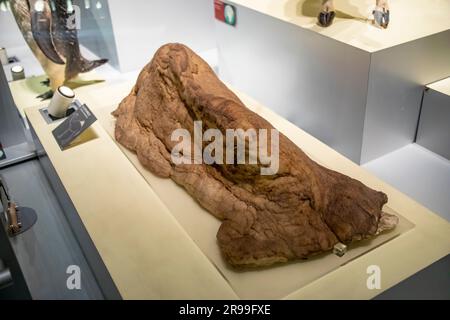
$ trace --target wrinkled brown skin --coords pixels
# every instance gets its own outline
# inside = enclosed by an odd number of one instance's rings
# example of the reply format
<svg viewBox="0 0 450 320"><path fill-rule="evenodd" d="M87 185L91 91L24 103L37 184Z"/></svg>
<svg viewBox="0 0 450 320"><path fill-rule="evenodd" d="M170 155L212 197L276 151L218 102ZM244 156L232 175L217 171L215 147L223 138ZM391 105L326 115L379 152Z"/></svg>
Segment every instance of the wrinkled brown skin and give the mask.
<svg viewBox="0 0 450 320"><path fill-rule="evenodd" d="M372 190L356 180L323 167L311 160L292 142L280 133L280 159L278 174L270 176L260 175L259 165L174 165L171 160L171 150L179 141L171 141L171 133L178 128L186 128L193 134L193 120L203 120L203 129L217 128L224 132L226 128L257 129L273 129L271 124L247 108L217 77L209 66L186 46L179 44L168 44L159 49L152 60L141 72L134 88L113 114L117 119L115 130L115 139L127 148L137 153L140 162L155 175L172 179L180 185L208 211L223 222L216 236L225 260L235 267L259 267L296 259L302 259L331 250L337 242L347 243L371 237L386 229L393 228L397 222L396 217L382 213L382 208L388 197L383 193ZM390 222L382 224L381 220Z"/></svg>

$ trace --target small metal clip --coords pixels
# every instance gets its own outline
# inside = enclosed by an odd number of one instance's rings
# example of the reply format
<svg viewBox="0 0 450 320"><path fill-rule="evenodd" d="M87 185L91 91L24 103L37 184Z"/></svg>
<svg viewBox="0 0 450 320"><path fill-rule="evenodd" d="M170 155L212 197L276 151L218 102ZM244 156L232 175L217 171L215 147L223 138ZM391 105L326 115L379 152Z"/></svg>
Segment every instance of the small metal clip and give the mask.
<svg viewBox="0 0 450 320"><path fill-rule="evenodd" d="M7 211L8 218L8 222L9 226L8 227L10 235L14 235L20 232L22 224L21 223L19 216L19 209L15 202L10 202L8 208L8 213Z"/></svg>
<svg viewBox="0 0 450 320"><path fill-rule="evenodd" d="M344 256L347 251L347 246L345 244L341 243L337 243L334 247L333 249L333 253L339 257L340 257Z"/></svg>

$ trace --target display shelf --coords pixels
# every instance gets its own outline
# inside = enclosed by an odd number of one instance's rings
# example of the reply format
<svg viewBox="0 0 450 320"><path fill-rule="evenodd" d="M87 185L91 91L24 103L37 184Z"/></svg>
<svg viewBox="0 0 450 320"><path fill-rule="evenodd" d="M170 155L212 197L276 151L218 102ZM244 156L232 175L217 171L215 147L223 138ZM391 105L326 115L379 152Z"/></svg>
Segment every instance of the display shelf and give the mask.
<svg viewBox="0 0 450 320"><path fill-rule="evenodd" d="M349 15L345 18L341 12L335 23L327 29L316 26L316 17L320 9L320 0L274 0L252 1L230 1L236 5L237 23L235 28L216 20L216 29L219 52L219 69L221 78L241 91L248 93L276 112L357 163L365 163L414 142L424 85L450 76L450 1L391 0L392 21L387 30L378 29L367 22L355 17L366 17L374 4L373 0L355 1L336 0L335 6L341 11Z"/></svg>
<svg viewBox="0 0 450 320"><path fill-rule="evenodd" d="M391 20L387 31L372 27L373 18L371 13L375 6L375 0L359 0L355 1L339 0L334 1L337 13L334 23L329 28L323 28L317 25L317 16L321 9L321 2L316 0L230 0L228 2L254 10L312 31L368 52L374 52L382 50L445 31L450 30L450 2L438 0L394 0L390 1Z"/></svg>
<svg viewBox="0 0 450 320"><path fill-rule="evenodd" d="M264 268L255 272L238 272L230 267L223 258L215 239L217 233L222 223L203 208L182 188L170 179L162 179L156 176L142 166L136 154L118 144L120 148L141 174L195 243L215 266L241 299L280 299L313 282L323 276L376 248L380 247L399 236L408 232L416 226L398 213L386 206L384 210L399 217L399 224L394 230L382 234L373 239L349 245L348 251L342 258L330 253L324 254L306 261L298 261L271 268ZM97 114L106 131L114 138L115 119L110 113L115 110L116 105L101 109ZM270 120L274 118L246 97L250 109L257 108L260 114ZM178 201L173 201L174 197Z"/></svg>
<svg viewBox="0 0 450 320"><path fill-rule="evenodd" d="M101 121L92 126L98 138L64 151L60 150L51 134L52 125L47 125L39 113L38 106L24 110L30 123L36 132L88 232L122 296L126 298L170 298L239 298L230 284L200 249L167 206L120 149L104 128ZM416 225L410 230L302 287L287 294L284 298L357 298L364 299L373 297L450 253L450 224L395 189L380 180L327 146L247 96L236 92L256 113L266 118L316 161L362 181L371 187L384 191L389 197L389 207ZM125 81L111 86L107 83L85 88L78 96L100 118L124 97L116 92L129 92L135 82ZM382 290L369 290L366 285L367 267L378 264L382 271ZM98 99L98 92L102 92L102 99ZM215 241L211 241L211 246L216 245Z"/></svg>

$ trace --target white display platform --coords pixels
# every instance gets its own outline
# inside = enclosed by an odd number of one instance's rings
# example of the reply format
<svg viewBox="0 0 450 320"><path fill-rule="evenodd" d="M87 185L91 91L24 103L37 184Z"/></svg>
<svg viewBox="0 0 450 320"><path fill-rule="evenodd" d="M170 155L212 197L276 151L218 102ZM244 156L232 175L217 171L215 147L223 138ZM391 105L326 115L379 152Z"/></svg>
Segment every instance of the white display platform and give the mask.
<svg viewBox="0 0 450 320"><path fill-rule="evenodd" d="M450 77L432 84L428 85L424 95L421 113L416 142L420 145L450 160Z"/></svg>
<svg viewBox="0 0 450 320"><path fill-rule="evenodd" d="M450 77L438 81L427 85L427 89L428 88L437 92L441 93L445 95L450 96Z"/></svg>
<svg viewBox="0 0 450 320"><path fill-rule="evenodd" d="M374 1L364 0L336 0L336 6L340 11L336 23L324 30L315 24L321 3L316 0L273 0L251 1L229 1L237 7L237 24L235 28L216 20L216 31L219 50L219 68L221 78L240 90L247 92L281 115L343 154L357 163L364 163L395 150L414 141L424 85L450 76L450 1L395 0L391 2L391 24L387 30L377 29L366 19L374 5Z"/></svg>
<svg viewBox="0 0 450 320"><path fill-rule="evenodd" d="M321 277L332 272L353 260L377 248L381 247L397 237L407 233L415 227L412 223L387 206L383 210L389 213L396 214L399 218L399 223L395 229L379 235L375 238L349 245L347 253L343 257L339 257L329 252L304 261L297 261L273 267L242 271L231 268L223 257L216 240L216 235L222 222L215 217L202 207L181 187L172 180L158 177L153 174L140 163L136 154L128 150L116 142L122 151L140 173L190 237L214 265L241 299L280 299L312 283ZM111 114L118 106L114 105L103 109L96 114L102 125L114 141L114 131L116 120ZM255 102L246 97L245 100L250 109L257 112L268 120L276 118L273 114L262 108Z"/></svg>
<svg viewBox="0 0 450 320"><path fill-rule="evenodd" d="M321 0L230 0L229 2L272 16L284 21L289 22L365 51L372 52L378 51L445 31L450 28L450 2L445 0L389 0L391 19L389 26L389 32L376 28L372 28L372 21L373 17L371 13L375 6L375 0L334 0L337 14L333 24L327 28L323 28L317 25L317 17L321 7Z"/></svg>
<svg viewBox="0 0 450 320"><path fill-rule="evenodd" d="M51 133L56 124L48 125L40 114L38 106L24 110L74 205L81 219L123 298L128 299L226 299L242 297L213 263L202 251L199 244L189 234L189 230L176 219L173 207L168 205L122 152L107 132L102 120L92 126L90 138L81 139L80 143L64 151L60 150ZM313 159L328 167L358 179L372 188L384 191L389 197L388 207L413 223L414 227L391 240L302 286L297 279L292 281L293 286L285 299L367 299L375 296L450 253L450 224L355 164L246 95L236 92L248 106L267 119L309 155ZM78 89L78 96L99 117L113 105L117 104L132 88L134 81L124 81L113 84L107 83ZM380 290L372 290L367 287L367 267L378 265L382 271L382 286ZM235 276L248 281L247 272ZM22 94L19 89L13 95ZM211 241L209 245L214 246L215 242Z"/></svg>

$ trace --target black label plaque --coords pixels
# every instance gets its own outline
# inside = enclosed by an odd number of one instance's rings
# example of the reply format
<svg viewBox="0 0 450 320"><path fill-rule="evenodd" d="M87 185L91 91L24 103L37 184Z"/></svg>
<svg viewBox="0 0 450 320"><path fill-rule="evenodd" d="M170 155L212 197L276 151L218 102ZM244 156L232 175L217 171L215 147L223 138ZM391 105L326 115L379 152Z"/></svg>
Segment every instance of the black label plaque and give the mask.
<svg viewBox="0 0 450 320"><path fill-rule="evenodd" d="M78 110L73 113L56 128L52 132L57 142L61 149L63 149L70 145L75 139L79 136L94 123L97 119L90 110L84 103Z"/></svg>
<svg viewBox="0 0 450 320"><path fill-rule="evenodd" d="M3 148L2 144L0 142L0 161L6 159L6 155Z"/></svg>

